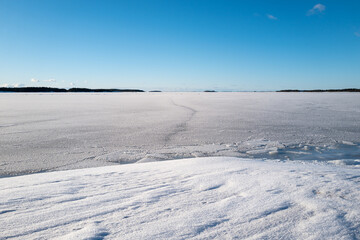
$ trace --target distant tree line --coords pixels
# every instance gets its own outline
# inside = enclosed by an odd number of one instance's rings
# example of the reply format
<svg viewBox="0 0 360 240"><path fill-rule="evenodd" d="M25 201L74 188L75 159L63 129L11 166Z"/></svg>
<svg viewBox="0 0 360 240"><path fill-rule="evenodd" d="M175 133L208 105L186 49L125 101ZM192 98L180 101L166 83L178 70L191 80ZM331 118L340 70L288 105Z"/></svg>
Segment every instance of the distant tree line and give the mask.
<svg viewBox="0 0 360 240"><path fill-rule="evenodd" d="M66 89L62 88L42 87L22 87L14 88L4 87L0 87L0 92L144 92L143 90L135 89L98 89L78 88L74 88Z"/></svg>
<svg viewBox="0 0 360 240"><path fill-rule="evenodd" d="M323 89L307 90L300 90L294 89L296 90L291 89L285 90L280 90L276 92L360 92L360 89L352 88L348 88L346 89Z"/></svg>
<svg viewBox="0 0 360 240"><path fill-rule="evenodd" d="M99 89L79 88L74 88L66 89L62 88L44 87L19 87L15 88L11 87L0 87L0 92L61 92L59 93L64 92L64 93L69 92L145 92L144 90L136 89ZM360 89L352 88L349 88L345 89L328 89L302 90L292 89L280 90L276 92L360 92ZM206 90L203 92L215 92L217 91L211 90ZM158 90L152 90L154 91L149 91L152 92L162 92Z"/></svg>

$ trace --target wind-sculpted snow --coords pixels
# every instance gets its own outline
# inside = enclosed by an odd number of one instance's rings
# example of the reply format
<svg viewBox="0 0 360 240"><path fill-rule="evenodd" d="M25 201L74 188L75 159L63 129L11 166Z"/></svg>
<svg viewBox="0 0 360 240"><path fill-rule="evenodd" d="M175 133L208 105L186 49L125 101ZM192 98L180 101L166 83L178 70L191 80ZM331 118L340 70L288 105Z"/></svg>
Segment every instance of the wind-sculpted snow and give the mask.
<svg viewBox="0 0 360 240"><path fill-rule="evenodd" d="M218 158L200 158L72 170L5 178L0 179L0 239L236 239L360 239L360 174L358 169L341 166L293 161L284 162L271 160L265 161L248 159L216 157Z"/></svg>
<svg viewBox="0 0 360 240"><path fill-rule="evenodd" d="M209 156L230 156L252 158L329 161L341 165L358 166L360 157L360 94L356 93L149 93L61 94L13 94L1 93L0 101L0 176L18 175L39 172L129 163Z"/></svg>

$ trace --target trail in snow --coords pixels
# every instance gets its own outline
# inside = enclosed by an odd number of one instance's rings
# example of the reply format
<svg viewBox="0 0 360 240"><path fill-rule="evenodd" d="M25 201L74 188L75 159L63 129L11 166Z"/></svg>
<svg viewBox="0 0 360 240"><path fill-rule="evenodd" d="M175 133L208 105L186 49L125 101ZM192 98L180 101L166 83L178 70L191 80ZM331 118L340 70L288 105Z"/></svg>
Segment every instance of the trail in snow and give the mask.
<svg viewBox="0 0 360 240"><path fill-rule="evenodd" d="M187 130L187 126L188 124L193 118L197 112L196 110L190 107L178 104L173 101L173 99L170 99L173 105L183 109L187 110L188 114L187 113L188 117L185 120L180 123L176 125L175 129L173 130L165 136L165 145L169 145L172 138L179 133Z"/></svg>

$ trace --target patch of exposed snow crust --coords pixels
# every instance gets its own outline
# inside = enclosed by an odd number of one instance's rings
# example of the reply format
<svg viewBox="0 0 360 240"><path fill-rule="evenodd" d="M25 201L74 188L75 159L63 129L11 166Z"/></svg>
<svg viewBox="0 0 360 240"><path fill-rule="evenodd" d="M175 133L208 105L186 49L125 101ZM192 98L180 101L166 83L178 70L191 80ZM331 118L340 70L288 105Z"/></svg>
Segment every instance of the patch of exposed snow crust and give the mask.
<svg viewBox="0 0 360 240"><path fill-rule="evenodd" d="M229 157L209 157L149 163L112 166L45 173L0 179L0 239L202 239L236 239L360 239L360 174L358 169L340 165L318 164L306 162L245 159ZM281 149L281 145L270 145L277 148Z"/></svg>
<svg viewBox="0 0 360 240"><path fill-rule="evenodd" d="M121 164L149 162L186 158L214 156L221 156L270 159L312 161L328 161L336 164L341 162L342 165L350 165L356 167L360 165L359 161L360 155L360 145L354 144L333 143L330 145L320 146L297 144L286 145L276 141L272 141L265 139L255 139L246 141L229 144L213 144L189 146L165 147L159 149L155 149L150 153L145 150L141 150L136 148L125 151L118 151L96 157L95 160Z"/></svg>

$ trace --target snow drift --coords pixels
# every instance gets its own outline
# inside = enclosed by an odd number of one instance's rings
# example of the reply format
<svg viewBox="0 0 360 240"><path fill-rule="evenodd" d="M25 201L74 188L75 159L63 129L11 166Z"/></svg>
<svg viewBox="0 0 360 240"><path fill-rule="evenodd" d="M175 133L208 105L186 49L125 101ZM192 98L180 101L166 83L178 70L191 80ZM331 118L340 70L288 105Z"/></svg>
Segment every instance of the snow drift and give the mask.
<svg viewBox="0 0 360 240"><path fill-rule="evenodd" d="M166 239L202 239L206 238L259 239L360 239L360 174L358 169L335 165L295 162L270 161L247 159L217 157L215 158L202 158L113 166L46 173L0 179L0 225L1 239Z"/></svg>

